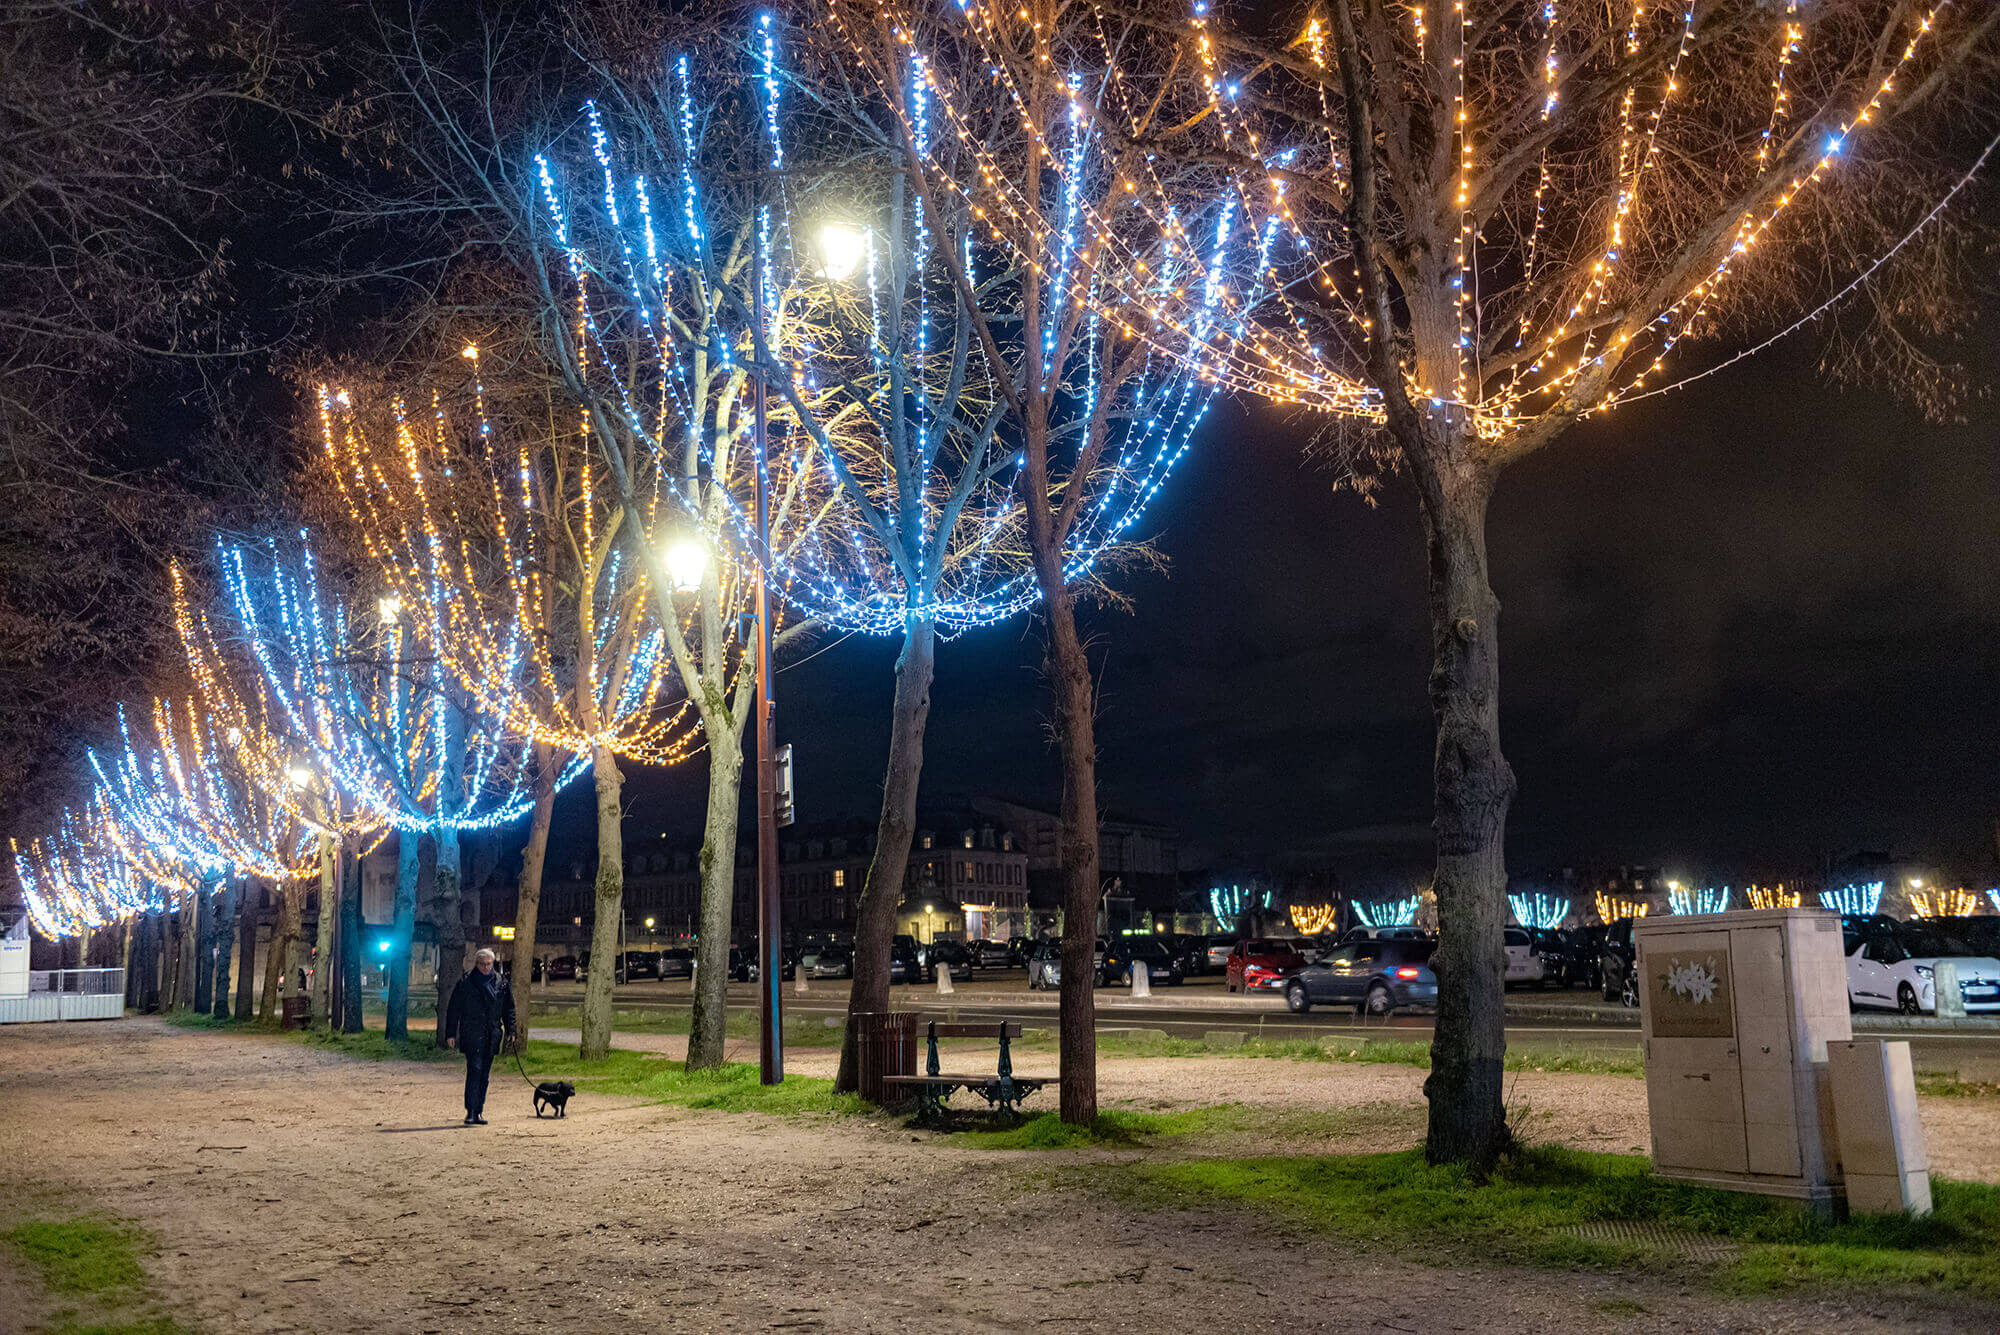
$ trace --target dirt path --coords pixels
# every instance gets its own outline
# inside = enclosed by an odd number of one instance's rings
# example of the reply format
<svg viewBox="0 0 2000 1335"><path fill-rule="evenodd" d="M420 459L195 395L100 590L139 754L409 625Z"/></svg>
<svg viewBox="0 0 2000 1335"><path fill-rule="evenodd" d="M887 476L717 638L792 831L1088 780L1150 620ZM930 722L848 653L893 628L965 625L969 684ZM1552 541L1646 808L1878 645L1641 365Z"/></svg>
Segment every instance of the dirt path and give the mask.
<svg viewBox="0 0 2000 1335"><path fill-rule="evenodd" d="M1346 1144L1347 1151L1402 1148L1422 1132L1424 1070L1405 1066L1274 1059L1145 1057L1104 1059L1100 1064L1100 1091L1105 1107L1163 1111L1232 1102L1331 1109L1391 1104L1409 1109L1407 1122L1385 1117L1378 1143ZM1508 1104L1516 1125L1528 1139L1605 1152L1647 1152L1650 1136L1643 1082L1626 1076L1528 1073L1509 1075ZM2000 1099L1926 1096L1918 1100L1933 1172L1966 1180L2000 1182ZM789 1052L786 1069L797 1074L832 1076L838 1055L833 1048L810 1048ZM615 1045L677 1057L685 1055L685 1036L617 1033ZM1055 1070L1054 1053L1031 1050L1015 1055L1018 1073ZM537 1029L534 1037L561 1042L577 1042L577 1030ZM756 1061L755 1040L741 1040L732 1060Z"/></svg>
<svg viewBox="0 0 2000 1335"><path fill-rule="evenodd" d="M1196 1211L1137 1214L1045 1181L1048 1159L930 1143L888 1120L787 1121L580 1099L566 1122L537 1122L497 1074L491 1127L457 1126L457 1067L365 1062L259 1037L183 1032L152 1020L0 1032L0 1162L16 1183L9 1201L59 1196L135 1219L162 1238L156 1285L191 1325L207 1332L734 1331L1290 1330L1904 1331L1926 1327L1887 1302L1878 1311L1814 1302L1727 1303L1660 1282L1541 1272L1440 1271ZM1208 1060L1107 1062L1106 1090L1135 1102L1211 1102L1202 1081L1226 1082L1233 1096L1381 1102L1413 1089L1421 1073L1396 1068ZM1628 1140L1629 1111L1619 1106L1604 1134ZM1638 1103L1636 1082L1622 1081L1619 1103ZM1551 1125L1589 1120L1565 1111Z"/></svg>

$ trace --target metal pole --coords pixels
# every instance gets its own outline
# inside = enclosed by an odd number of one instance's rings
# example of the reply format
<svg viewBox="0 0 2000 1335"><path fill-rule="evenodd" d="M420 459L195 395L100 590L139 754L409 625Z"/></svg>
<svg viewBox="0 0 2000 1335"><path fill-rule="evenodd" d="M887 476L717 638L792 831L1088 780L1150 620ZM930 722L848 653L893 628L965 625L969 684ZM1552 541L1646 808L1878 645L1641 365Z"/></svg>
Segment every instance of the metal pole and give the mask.
<svg viewBox="0 0 2000 1335"><path fill-rule="evenodd" d="M770 534L765 373L768 369L764 332L765 268L761 227L753 251L753 352L759 370L754 380L755 516L760 545L754 596L757 648L755 729L758 805L758 951L762 1000L760 1020L760 1082L766 1086L783 1082L781 912L778 857L772 647L767 565ZM761 215L761 184L757 190Z"/></svg>

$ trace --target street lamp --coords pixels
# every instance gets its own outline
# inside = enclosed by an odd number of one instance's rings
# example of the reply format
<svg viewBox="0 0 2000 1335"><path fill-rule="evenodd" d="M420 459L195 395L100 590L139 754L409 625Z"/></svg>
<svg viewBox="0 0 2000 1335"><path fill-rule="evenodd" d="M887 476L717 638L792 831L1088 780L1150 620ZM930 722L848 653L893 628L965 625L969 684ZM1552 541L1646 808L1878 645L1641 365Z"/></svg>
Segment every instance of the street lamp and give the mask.
<svg viewBox="0 0 2000 1335"><path fill-rule="evenodd" d="M662 556L662 564L673 592L684 593L698 591L707 573L709 558L708 546L697 537L690 535L677 538L668 544Z"/></svg>
<svg viewBox="0 0 2000 1335"><path fill-rule="evenodd" d="M378 612L383 622L394 623L399 619L402 606L400 596L393 594L387 594L378 599Z"/></svg>
<svg viewBox="0 0 2000 1335"><path fill-rule="evenodd" d="M823 276L835 282L845 281L853 276L861 267L868 250L868 236L863 230L844 223L829 223L821 227L818 237Z"/></svg>
<svg viewBox="0 0 2000 1335"><path fill-rule="evenodd" d="M303 790L308 789L311 785L313 774L310 768L301 763L292 765L287 773L289 780L296 789Z"/></svg>

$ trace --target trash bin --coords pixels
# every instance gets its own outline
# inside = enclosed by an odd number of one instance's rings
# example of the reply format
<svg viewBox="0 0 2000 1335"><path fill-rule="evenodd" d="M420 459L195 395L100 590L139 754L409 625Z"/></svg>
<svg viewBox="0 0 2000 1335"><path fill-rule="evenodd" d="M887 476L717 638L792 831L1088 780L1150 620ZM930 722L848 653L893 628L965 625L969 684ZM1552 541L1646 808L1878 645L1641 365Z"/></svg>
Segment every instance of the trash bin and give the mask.
<svg viewBox="0 0 2000 1335"><path fill-rule="evenodd" d="M896 1075L910 1076L917 1073L917 1036L918 1014L910 1011L851 1014L848 1023L855 1046L858 1094L876 1104L886 1103L884 1079Z"/></svg>

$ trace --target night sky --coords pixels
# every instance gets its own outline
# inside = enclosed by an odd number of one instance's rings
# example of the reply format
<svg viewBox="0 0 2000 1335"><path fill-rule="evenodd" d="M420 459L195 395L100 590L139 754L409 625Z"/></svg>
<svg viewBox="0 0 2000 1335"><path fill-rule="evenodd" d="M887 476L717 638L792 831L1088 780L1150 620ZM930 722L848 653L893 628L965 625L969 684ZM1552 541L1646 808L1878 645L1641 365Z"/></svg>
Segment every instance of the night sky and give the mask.
<svg viewBox="0 0 2000 1335"><path fill-rule="evenodd" d="M1625 407L1578 430L1503 476L1489 537L1502 613L1503 741L1519 780L1508 849L1514 871L1593 862L1645 862L1720 879L1814 867L1824 857L1862 848L1977 865L1990 863L2000 783L2000 440L1987 406L1965 427L1936 427L1879 391L1834 391L1813 378L1809 335L1684 392ZM1270 872L1372 848L1420 849L1428 834L1430 734L1421 534L1413 492L1392 481L1372 508L1300 454L1313 425L1260 406L1221 403L1146 524L1172 568L1127 579L1136 611L1090 618L1101 683L1099 797L1107 811L1178 826L1184 866ZM926 802L985 792L1053 801L1057 774L1035 625L1025 619L966 635L940 648L925 774ZM780 673L780 736L796 745L801 820L874 817L886 741L894 646L885 640L826 638L818 655ZM699 771L635 776L627 831L699 836L703 784ZM589 851L588 795L567 801L558 833L570 856Z"/></svg>

